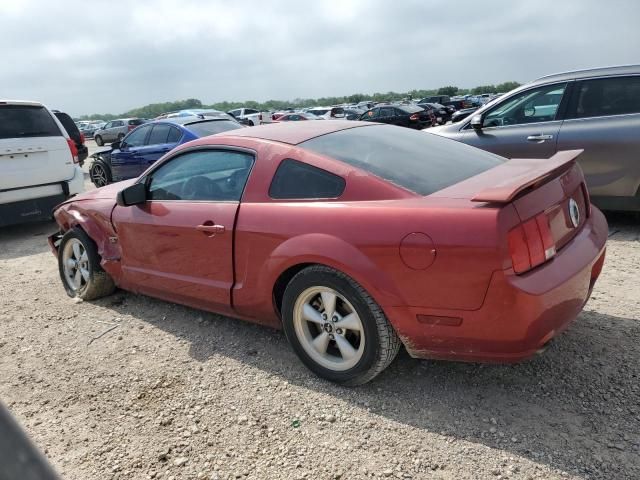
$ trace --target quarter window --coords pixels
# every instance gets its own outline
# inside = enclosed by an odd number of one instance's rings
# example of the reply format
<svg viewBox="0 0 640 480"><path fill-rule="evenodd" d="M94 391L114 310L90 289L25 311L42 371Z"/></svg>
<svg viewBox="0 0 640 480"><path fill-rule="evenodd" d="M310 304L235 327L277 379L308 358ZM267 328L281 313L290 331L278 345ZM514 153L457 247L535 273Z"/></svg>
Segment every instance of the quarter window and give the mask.
<svg viewBox="0 0 640 480"><path fill-rule="evenodd" d="M167 143L176 143L180 140L182 136L182 132L178 129L174 127L170 127L170 132L167 139Z"/></svg>
<svg viewBox="0 0 640 480"><path fill-rule="evenodd" d="M253 156L248 153L224 150L198 150L179 155L161 166L151 174L149 186L149 199L154 200L216 201L240 201L253 161Z"/></svg>
<svg viewBox="0 0 640 480"><path fill-rule="evenodd" d="M571 109L573 118L580 118L627 114L640 113L640 76L633 76L629 77L617 77L589 80L581 82L574 97L574 101Z"/></svg>
<svg viewBox="0 0 640 480"><path fill-rule="evenodd" d="M275 174L270 187L269 192L270 197L274 199L323 199L337 198L343 193L346 183L344 179L325 170L291 159L285 159L280 164Z"/></svg>
<svg viewBox="0 0 640 480"><path fill-rule="evenodd" d="M552 121L555 120L559 106L566 88L566 84L562 84L548 85L540 88L524 91L505 101L497 105L486 114L483 121L483 127L495 127Z"/></svg>
<svg viewBox="0 0 640 480"><path fill-rule="evenodd" d="M164 124L158 124L154 125L148 140L146 144L151 145L163 144L168 143L168 136L171 130L171 126Z"/></svg>

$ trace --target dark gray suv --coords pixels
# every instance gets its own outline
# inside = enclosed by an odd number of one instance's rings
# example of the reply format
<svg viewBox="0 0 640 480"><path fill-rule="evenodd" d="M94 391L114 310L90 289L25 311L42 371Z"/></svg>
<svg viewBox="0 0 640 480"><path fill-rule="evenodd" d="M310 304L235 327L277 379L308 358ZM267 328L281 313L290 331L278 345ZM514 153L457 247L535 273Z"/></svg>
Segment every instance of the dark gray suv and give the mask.
<svg viewBox="0 0 640 480"><path fill-rule="evenodd" d="M548 158L559 150L585 149L577 159L584 172L593 203L603 209L640 211L640 65L592 69L546 76L510 92L491 102L460 123L429 129L429 132L448 137L509 158Z"/></svg>

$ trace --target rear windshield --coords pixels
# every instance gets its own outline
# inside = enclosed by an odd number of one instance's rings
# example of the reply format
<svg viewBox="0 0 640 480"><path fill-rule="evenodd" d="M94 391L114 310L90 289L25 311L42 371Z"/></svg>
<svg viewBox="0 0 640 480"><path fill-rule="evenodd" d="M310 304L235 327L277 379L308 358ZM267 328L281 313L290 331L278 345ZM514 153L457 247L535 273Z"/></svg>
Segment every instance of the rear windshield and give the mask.
<svg viewBox="0 0 640 480"><path fill-rule="evenodd" d="M62 112L55 112L54 114L62 124L69 135L73 139L77 142L80 142L80 132L77 125L73 121L71 117L67 114Z"/></svg>
<svg viewBox="0 0 640 480"><path fill-rule="evenodd" d="M325 114L330 110L328 109L315 109L313 110L309 110L309 113L311 113L317 116L320 116Z"/></svg>
<svg viewBox="0 0 640 480"><path fill-rule="evenodd" d="M418 106L402 105L401 105L396 108L398 108L405 112L410 113L415 113L419 112L423 110L423 108Z"/></svg>
<svg viewBox="0 0 640 480"><path fill-rule="evenodd" d="M9 138L41 137L54 136L62 136L62 132L49 112L43 106L13 105L0 105L0 138L4 139Z"/></svg>
<svg viewBox="0 0 640 480"><path fill-rule="evenodd" d="M303 142L300 146L323 155L329 156L366 171L420 195L428 195L483 172L506 161L497 156L449 139L421 131L387 125L375 125L352 128L331 133Z"/></svg>
<svg viewBox="0 0 640 480"><path fill-rule="evenodd" d="M140 125L146 122L143 121L145 120L139 119L133 119L128 121L128 125Z"/></svg>
<svg viewBox="0 0 640 480"><path fill-rule="evenodd" d="M205 121L207 120L198 122L186 124L185 127L199 137L202 137L219 133L235 129L241 128L241 125L235 122L227 120L213 120Z"/></svg>

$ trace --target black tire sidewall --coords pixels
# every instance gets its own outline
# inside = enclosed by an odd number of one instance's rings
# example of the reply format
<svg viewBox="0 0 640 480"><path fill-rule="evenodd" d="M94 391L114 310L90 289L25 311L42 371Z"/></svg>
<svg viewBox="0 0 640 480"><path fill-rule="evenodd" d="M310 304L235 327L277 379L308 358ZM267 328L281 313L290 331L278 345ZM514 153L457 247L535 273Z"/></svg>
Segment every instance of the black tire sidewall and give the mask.
<svg viewBox="0 0 640 480"><path fill-rule="evenodd" d="M65 233L58 247L58 264L60 277L66 292L71 297L78 297L82 298L84 293L91 287L91 284L94 280L94 275L97 269L101 269L99 261L99 257L94 243L84 231L79 228L73 228ZM88 256L89 262L89 280L83 289L75 291L68 284L64 273L63 258L62 253L66 244L72 239L78 239L83 245Z"/></svg>
<svg viewBox="0 0 640 480"><path fill-rule="evenodd" d="M99 136L99 135L95 137L95 141L98 146L103 146L104 144L104 143L101 136Z"/></svg>
<svg viewBox="0 0 640 480"><path fill-rule="evenodd" d="M94 168L97 166L101 167L105 173L106 179L106 185L111 184L112 180L111 172L108 166L104 163L100 161L98 161L93 163L90 169L90 178L92 183L97 187L99 187L94 183L93 172Z"/></svg>
<svg viewBox="0 0 640 480"><path fill-rule="evenodd" d="M375 365L380 354L380 340L375 319L366 301L354 286L348 279L329 271L304 271L295 276L285 290L282 305L282 318L284 332L294 351L308 368L319 376L336 383L350 383L366 373ZM302 346L296 334L293 322L293 310L297 299L304 290L315 286L323 286L333 289L345 297L355 309L358 314L363 325L365 340L365 347L362 357L358 363L350 369L338 372L326 368L316 363L306 352Z"/></svg>

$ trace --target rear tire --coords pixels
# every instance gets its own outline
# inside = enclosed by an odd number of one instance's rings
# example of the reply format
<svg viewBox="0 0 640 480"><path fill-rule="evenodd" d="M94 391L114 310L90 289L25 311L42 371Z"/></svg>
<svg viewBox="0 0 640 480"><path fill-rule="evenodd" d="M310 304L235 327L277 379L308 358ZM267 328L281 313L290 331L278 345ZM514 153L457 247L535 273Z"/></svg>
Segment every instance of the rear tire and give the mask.
<svg viewBox="0 0 640 480"><path fill-rule="evenodd" d="M328 267L318 265L306 268L293 277L285 289L282 305L283 326L286 335L296 354L309 369L321 377L342 385L353 386L366 383L383 371L396 358L401 342L379 306L362 286L343 273Z"/></svg>
<svg viewBox="0 0 640 480"><path fill-rule="evenodd" d="M104 144L102 137L99 135L97 135L94 140L98 146L103 146Z"/></svg>
<svg viewBox="0 0 640 480"><path fill-rule="evenodd" d="M115 284L109 274L103 270L100 264L100 257L97 252L97 247L91 238L80 228L75 228L65 232L58 249L58 261L60 277L67 294L71 297L76 297L86 300L94 300L111 294L115 289Z"/></svg>

